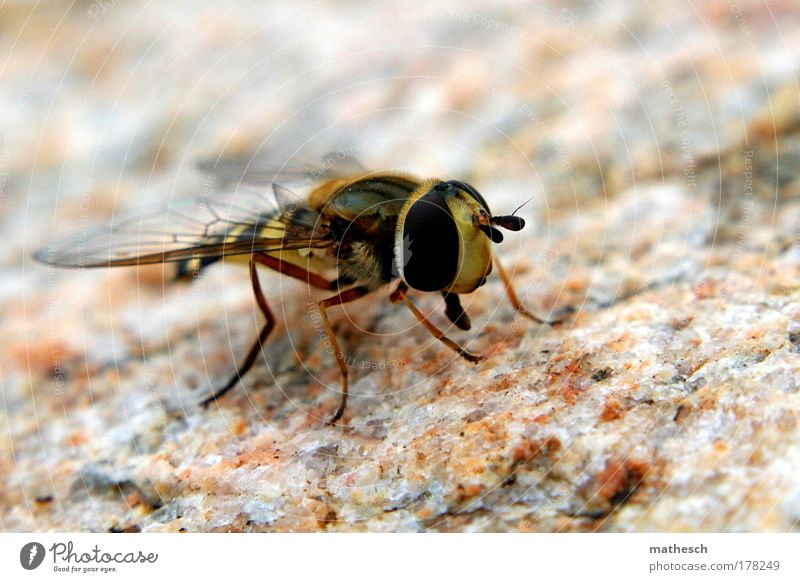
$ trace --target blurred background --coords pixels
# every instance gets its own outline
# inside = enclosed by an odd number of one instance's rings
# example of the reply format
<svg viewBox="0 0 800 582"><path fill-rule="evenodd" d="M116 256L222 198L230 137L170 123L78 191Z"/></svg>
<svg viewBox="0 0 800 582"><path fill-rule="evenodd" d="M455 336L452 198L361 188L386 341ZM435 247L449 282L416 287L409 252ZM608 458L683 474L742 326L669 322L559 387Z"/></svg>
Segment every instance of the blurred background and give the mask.
<svg viewBox="0 0 800 582"><path fill-rule="evenodd" d="M67 497L75 474L104 483L84 462L94 454L114 466L132 464L105 457L107 449L134 438L154 455L166 437L151 427L144 409L172 386L204 387L225 376L256 330L246 272L223 276L214 270L194 294L166 286L158 271L64 274L33 264L30 253L57 237L149 203L201 196L205 176L195 168L198 160L242 155L279 163L343 151L370 167L457 178L476 184L499 214L532 199L522 212L529 226L503 248L509 261L524 275L528 301L539 312L568 305L593 312L625 298L684 280L694 284L723 262L731 294L740 288L737 277L752 277L757 287L795 288L795 265L772 268L734 261L792 249L798 229L800 131L800 9L794 0L631 1L504 1L413 3L337 1L238 2L77 0L70 2L4 2L0 7L0 313L0 374L8 424L0 429L5 448L16 452L0 461L8 481L0 490L0 529L107 528L106 510L124 525L132 502L123 509L71 500L54 513L37 514L36 500ZM274 373L288 373L296 364L291 352L314 351L308 330L291 342L277 342ZM765 513L739 527L785 529L794 514ZM475 301L471 308L485 314L498 310L500 291ZM305 316L303 306L282 308L286 327ZM676 528L654 514L644 529ZM107 436L114 424L134 427L123 435ZM732 523L729 515L706 523L711 529Z"/></svg>
<svg viewBox="0 0 800 582"><path fill-rule="evenodd" d="M3 251L9 259L22 241L40 245L56 230L66 229L80 202L101 219L113 205L136 206L152 198L196 196L201 178L193 169L196 159L236 154L290 157L354 147L367 165L478 178L496 200L508 195L534 199L538 212L548 204L573 205L620 193L639 177L656 178L715 156L745 139L747 127L759 113L782 108L781 91L795 93L798 53L797 6L792 2L562 2L441 2L423 7L375 2L315 2L299 8L288 2L182 3L112 2L56 2L33 11L27 2L2 5L2 171L4 227L27 225Z"/></svg>

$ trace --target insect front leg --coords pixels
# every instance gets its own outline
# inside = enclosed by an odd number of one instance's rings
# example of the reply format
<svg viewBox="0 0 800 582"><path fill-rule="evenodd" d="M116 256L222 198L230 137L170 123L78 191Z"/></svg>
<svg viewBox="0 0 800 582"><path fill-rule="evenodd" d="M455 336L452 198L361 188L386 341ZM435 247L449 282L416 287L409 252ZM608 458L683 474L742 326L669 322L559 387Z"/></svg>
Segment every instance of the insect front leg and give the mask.
<svg viewBox="0 0 800 582"><path fill-rule="evenodd" d="M263 293L258 276L256 262L252 259L249 264L250 270L250 276L256 301L266 321L259 334L255 342L250 349L246 357L238 369L226 384L215 392L209 397L202 401L201 405L206 406L215 401L231 390L252 367L259 353L261 353L262 347L274 327L275 321L274 317L268 305Z"/></svg>
<svg viewBox="0 0 800 582"><path fill-rule="evenodd" d="M369 293L369 288L365 286L358 286L344 291L334 296L319 302L318 304L324 325L332 346L334 350L336 359L342 375L342 395L339 407L334 415L327 423L332 425L341 418L345 410L349 389L348 371L344 356L338 344L327 314L327 308L332 306L345 304L360 298Z"/></svg>
<svg viewBox="0 0 800 582"><path fill-rule="evenodd" d="M408 307L414 315L433 336L460 355L464 359L472 363L479 363L483 358L470 352L449 338L425 317L407 295L408 286L401 282L395 291L391 294L390 299L393 302L403 301Z"/></svg>
<svg viewBox="0 0 800 582"><path fill-rule="evenodd" d="M452 293L442 292L442 295L445 301L445 314L451 322L455 324L460 330L471 330L471 322L469 317L466 313L461 305L459 295Z"/></svg>
<svg viewBox="0 0 800 582"><path fill-rule="evenodd" d="M518 313L540 324L557 325L561 323L561 320L543 320L530 313L524 305L520 301L514 289L510 278L508 274L497 257L494 257L494 263L502 281L509 301Z"/></svg>

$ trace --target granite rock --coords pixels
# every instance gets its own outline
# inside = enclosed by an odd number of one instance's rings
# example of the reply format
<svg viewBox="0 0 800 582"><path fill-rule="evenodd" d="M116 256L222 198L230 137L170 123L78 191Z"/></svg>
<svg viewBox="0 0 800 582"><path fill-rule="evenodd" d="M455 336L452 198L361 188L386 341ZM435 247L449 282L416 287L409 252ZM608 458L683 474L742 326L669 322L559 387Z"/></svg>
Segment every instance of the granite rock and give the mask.
<svg viewBox="0 0 800 582"><path fill-rule="evenodd" d="M63 3L36 10L17 3L0 6L0 215L5 243L0 250L0 376L3 412L0 434L0 530L14 531L794 531L800 519L800 212L799 15L795 1L770 2L639 3L437 3L434 9L340 2L301 8L289 2L216 4L127 2ZM478 366L467 364L438 344L384 290L335 313L333 322L353 370L346 427L323 424L338 404L339 369L322 342L313 303L322 296L272 273L261 278L280 323L262 358L241 387L207 410L196 404L231 374L260 325L245 270L234 264L212 265L191 282L172 284L162 266L101 271L56 272L30 260L31 252L55 237L148 203L197 196L206 184L194 161L215 156L309 156L351 150L369 166L457 177L477 185L497 212L509 212L527 199L525 228L497 248L530 312L564 319L560 325L540 326L515 313L496 278L464 301L474 329L447 333L488 358ZM441 297L415 295L420 307L444 327Z"/></svg>

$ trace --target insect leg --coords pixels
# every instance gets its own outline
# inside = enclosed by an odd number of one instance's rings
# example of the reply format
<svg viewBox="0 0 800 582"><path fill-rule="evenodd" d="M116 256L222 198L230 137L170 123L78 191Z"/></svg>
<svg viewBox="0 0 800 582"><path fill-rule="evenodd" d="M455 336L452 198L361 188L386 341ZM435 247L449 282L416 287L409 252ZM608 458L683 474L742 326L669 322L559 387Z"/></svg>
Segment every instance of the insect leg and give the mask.
<svg viewBox="0 0 800 582"><path fill-rule="evenodd" d="M253 260L270 268L280 273L307 283L319 289L334 291L337 287L337 282L329 280L300 266L288 262L267 254L260 254L253 254Z"/></svg>
<svg viewBox="0 0 800 582"><path fill-rule="evenodd" d="M461 305L459 295L453 293L441 292L445 301L445 313L449 320L462 330L467 330L471 329L471 322L469 317L466 313Z"/></svg>
<svg viewBox="0 0 800 582"><path fill-rule="evenodd" d="M250 370L262 348L264 343L274 327L275 320L263 294L257 272L256 262L252 259L249 264L251 280L256 301L266 321L258 336L241 365L226 384L215 392L209 397L202 401L201 405L206 406L221 397L234 387L246 373Z"/></svg>
<svg viewBox="0 0 800 582"><path fill-rule="evenodd" d="M518 313L540 324L556 325L562 322L559 320L543 320L530 313L524 305L520 301L512 285L511 279L506 271L497 257L494 257L494 262L505 288L508 299Z"/></svg>
<svg viewBox="0 0 800 582"><path fill-rule="evenodd" d="M407 295L407 288L402 282L392 294L390 298L392 302L404 301L414 315L432 335L459 354L463 358L472 363L478 363L483 359L482 357L471 353L449 338L425 317Z"/></svg>
<svg viewBox="0 0 800 582"><path fill-rule="evenodd" d="M334 351L342 376L342 395L339 407L334 415L328 422L328 424L333 424L342 417L345 409L349 390L348 372L346 362L337 341L326 311L328 307L344 304L353 301L362 297L369 293L369 289L365 286L359 286L344 291L334 296L321 301L318 304L324 325Z"/></svg>

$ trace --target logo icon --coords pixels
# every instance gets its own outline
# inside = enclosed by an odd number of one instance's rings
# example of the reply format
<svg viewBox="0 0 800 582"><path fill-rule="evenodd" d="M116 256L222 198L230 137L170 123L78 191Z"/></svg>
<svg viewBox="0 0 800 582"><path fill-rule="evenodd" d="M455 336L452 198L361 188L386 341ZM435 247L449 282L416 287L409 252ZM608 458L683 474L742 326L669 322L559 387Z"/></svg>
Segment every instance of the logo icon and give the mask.
<svg viewBox="0 0 800 582"><path fill-rule="evenodd" d="M23 546L20 552L20 562L23 568L27 570L33 570L40 566L45 557L45 549L43 545L37 542L30 542Z"/></svg>

